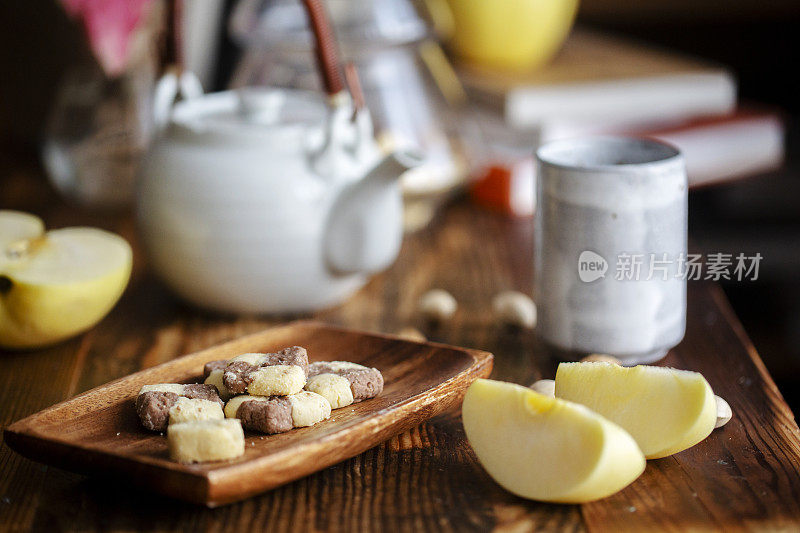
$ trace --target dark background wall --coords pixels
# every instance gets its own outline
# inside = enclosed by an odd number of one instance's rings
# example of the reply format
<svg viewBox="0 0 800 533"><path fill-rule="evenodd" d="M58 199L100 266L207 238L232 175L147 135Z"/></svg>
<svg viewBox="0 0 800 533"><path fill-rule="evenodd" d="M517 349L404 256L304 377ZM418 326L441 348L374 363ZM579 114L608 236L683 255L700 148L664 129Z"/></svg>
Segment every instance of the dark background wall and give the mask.
<svg viewBox="0 0 800 533"><path fill-rule="evenodd" d="M17 149L25 149L37 140L47 115L58 82L67 65L88 58L88 52L77 26L69 20L55 0L30 0L18 1L2 0L0 4L0 146L11 146Z"/></svg>

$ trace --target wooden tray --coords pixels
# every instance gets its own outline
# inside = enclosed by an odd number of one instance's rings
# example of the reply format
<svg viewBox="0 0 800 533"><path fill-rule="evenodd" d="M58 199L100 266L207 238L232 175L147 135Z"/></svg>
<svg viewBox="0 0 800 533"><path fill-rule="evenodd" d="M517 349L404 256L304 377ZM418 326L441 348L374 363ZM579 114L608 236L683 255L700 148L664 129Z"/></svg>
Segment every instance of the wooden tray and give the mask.
<svg viewBox="0 0 800 533"><path fill-rule="evenodd" d="M240 500L297 479L351 457L458 404L471 381L489 374L493 365L491 353L431 343L419 343L391 337L336 328L317 323L300 321L234 340L119 379L44 410L8 426L4 433L5 442L16 452L35 460L84 473L98 473L112 477L111 482L131 482L165 495L213 507ZM134 399L142 385L166 382L198 382L205 362L248 352L268 352L292 345L306 346L310 360L348 360L379 368L385 377L385 391L376 398L333 411L330 419L317 425L271 436L247 432L245 455L233 461L192 465L179 464L168 459L166 437L142 430L134 409Z"/></svg>

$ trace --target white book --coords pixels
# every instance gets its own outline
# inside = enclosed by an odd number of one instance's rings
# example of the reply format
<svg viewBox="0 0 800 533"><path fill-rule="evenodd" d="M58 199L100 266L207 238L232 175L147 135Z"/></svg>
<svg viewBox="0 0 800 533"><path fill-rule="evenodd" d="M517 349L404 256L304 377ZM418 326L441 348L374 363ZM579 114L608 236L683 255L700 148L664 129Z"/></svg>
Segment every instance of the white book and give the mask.
<svg viewBox="0 0 800 533"><path fill-rule="evenodd" d="M645 122L679 120L701 115L726 114L736 109L737 86L735 77L727 70L718 66L614 37L577 30L568 39L563 49L551 64L523 77L496 73L469 67L460 67L461 77L470 94L480 101L500 107L508 125L517 128L541 127L543 123L554 120L627 121Z"/></svg>
<svg viewBox="0 0 800 533"><path fill-rule="evenodd" d="M782 119L777 112L744 108L727 115L695 118L691 120L647 125L635 122L595 120L565 120L551 121L541 127L540 136L542 142L593 135L614 134L650 137L675 145L685 157L690 186L696 186L750 176L772 170L783 164L785 147L785 131Z"/></svg>
<svg viewBox="0 0 800 533"><path fill-rule="evenodd" d="M764 173L778 168L783 164L785 154L784 129L781 119L774 115L756 116L727 123L713 124L680 130L669 130L661 132L653 132L653 137L677 146L685 157L690 187L704 185Z"/></svg>

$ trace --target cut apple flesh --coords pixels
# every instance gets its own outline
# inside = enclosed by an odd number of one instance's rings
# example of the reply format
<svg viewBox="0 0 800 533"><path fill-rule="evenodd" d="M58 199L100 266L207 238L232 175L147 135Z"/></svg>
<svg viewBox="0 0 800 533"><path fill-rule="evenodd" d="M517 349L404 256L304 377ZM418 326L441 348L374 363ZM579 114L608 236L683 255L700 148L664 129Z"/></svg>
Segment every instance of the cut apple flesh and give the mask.
<svg viewBox="0 0 800 533"><path fill-rule="evenodd" d="M0 266L5 262L7 258L16 255L16 248L28 241L44 234L44 224L38 217L22 212L6 210L0 210Z"/></svg>
<svg viewBox="0 0 800 533"><path fill-rule="evenodd" d="M100 320L114 305L126 286L131 270L132 254L128 243L119 236L95 228L68 228L51 231L42 235L25 213L0 212L0 242L5 244L0 253L0 348L32 348L54 343L86 330Z"/></svg>
<svg viewBox="0 0 800 533"><path fill-rule="evenodd" d="M645 469L645 459L632 437L618 426L580 405L542 395L516 384L478 379L467 391L462 408L464 428L468 439L480 462L493 479L510 492L526 498L548 502L577 503L600 499L619 491L638 477Z"/></svg>
<svg viewBox="0 0 800 533"><path fill-rule="evenodd" d="M652 459L668 456L693 446L708 436L714 428L716 420L716 402L712 389L701 374L694 372L642 365L628 368L613 364L599 362L561 363L556 374L555 397L582 404L619 425L631 434L647 458Z"/></svg>
<svg viewBox="0 0 800 533"><path fill-rule="evenodd" d="M7 274L13 276L17 283L51 286L89 282L102 278L125 267L130 262L130 248L122 238L99 229L79 227L49 231L40 241L30 253L6 264Z"/></svg>

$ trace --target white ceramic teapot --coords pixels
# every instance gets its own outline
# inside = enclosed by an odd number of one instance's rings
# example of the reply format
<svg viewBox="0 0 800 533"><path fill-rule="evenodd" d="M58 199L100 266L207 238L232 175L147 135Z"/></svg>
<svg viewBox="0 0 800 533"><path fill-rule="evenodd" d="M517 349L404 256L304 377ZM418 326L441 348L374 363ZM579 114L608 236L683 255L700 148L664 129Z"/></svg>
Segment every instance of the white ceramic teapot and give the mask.
<svg viewBox="0 0 800 533"><path fill-rule="evenodd" d="M138 219L153 268L169 286L186 299L202 307L231 312L294 312L323 308L341 302L366 282L368 275L386 268L396 257L402 241L402 206L398 178L417 161L413 154L401 153L383 157L374 142L369 114L363 110L354 115L351 105L338 105L330 112L321 95L287 90L251 89L196 96L176 104L143 163L138 200Z"/></svg>

